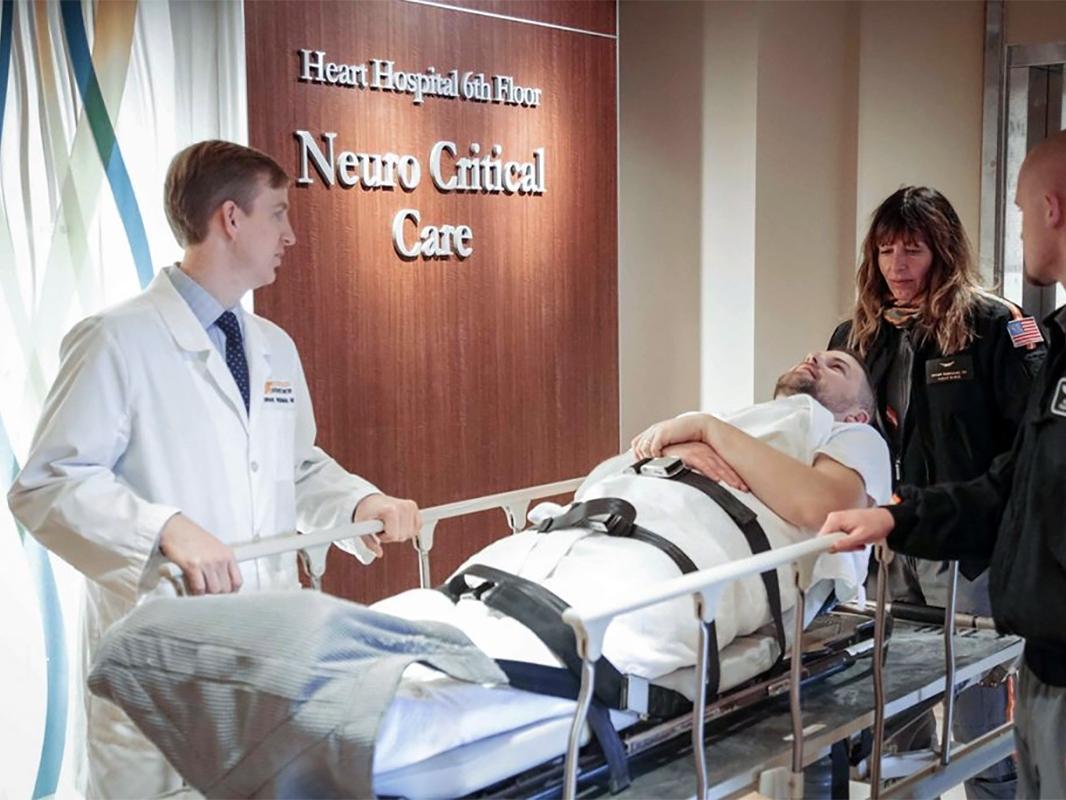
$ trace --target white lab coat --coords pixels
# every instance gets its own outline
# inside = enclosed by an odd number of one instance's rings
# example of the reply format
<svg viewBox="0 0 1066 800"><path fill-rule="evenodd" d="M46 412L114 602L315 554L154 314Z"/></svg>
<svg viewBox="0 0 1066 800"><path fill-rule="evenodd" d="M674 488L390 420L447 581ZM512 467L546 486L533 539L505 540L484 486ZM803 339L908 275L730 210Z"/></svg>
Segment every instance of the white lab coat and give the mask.
<svg viewBox="0 0 1066 800"><path fill-rule="evenodd" d="M314 444L316 431L309 393L296 349L290 337L273 323L248 313L243 316L250 385L250 415L223 358L167 275L161 271L143 294L77 324L63 340L60 371L49 394L27 463L9 492L11 511L44 545L86 575L85 654L90 662L101 635L153 587L158 565L157 538L166 520L179 511L229 545L287 532L332 527L348 522L358 501L378 489L343 469ZM86 694L89 764L87 793L94 796L151 796L181 785L174 772L117 707ZM299 587L294 555L288 554L243 564L244 592ZM358 541L346 547L367 564L374 555Z"/></svg>

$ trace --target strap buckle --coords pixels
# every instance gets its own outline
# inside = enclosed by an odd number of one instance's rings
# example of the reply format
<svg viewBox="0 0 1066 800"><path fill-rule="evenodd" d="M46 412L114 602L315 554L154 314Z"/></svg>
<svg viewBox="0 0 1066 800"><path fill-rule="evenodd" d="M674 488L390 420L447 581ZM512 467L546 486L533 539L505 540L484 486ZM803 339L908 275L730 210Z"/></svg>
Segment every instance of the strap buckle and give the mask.
<svg viewBox="0 0 1066 800"><path fill-rule="evenodd" d="M622 709L636 713L644 717L648 715L649 701L649 681L642 677L631 674L625 674L622 682L620 704Z"/></svg>
<svg viewBox="0 0 1066 800"><path fill-rule="evenodd" d="M638 462L630 467L636 474L653 477L664 478L672 478L679 474L686 468L682 459L675 457L658 457Z"/></svg>

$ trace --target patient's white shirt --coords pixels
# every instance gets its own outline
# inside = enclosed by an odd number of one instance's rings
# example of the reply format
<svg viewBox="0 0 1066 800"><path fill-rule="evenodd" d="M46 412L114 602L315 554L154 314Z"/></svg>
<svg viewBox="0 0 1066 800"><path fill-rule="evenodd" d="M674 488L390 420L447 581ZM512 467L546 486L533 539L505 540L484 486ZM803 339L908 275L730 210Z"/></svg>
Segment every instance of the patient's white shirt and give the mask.
<svg viewBox="0 0 1066 800"><path fill-rule="evenodd" d="M469 559L460 569L472 564L486 564L538 582L574 606L614 596L623 598L628 589L678 577L678 568L666 554L644 542L609 536L582 528L543 533L525 532L497 540ZM625 473L633 455L624 453L599 465L579 488L574 500L616 496L635 505L638 524L678 545L701 569L749 557L752 553L743 535L721 508L701 491L677 482ZM884 441L870 426L835 422L829 411L805 394L748 407L722 419L810 466L821 453L856 471L864 481L867 494L877 503L887 502L891 491L889 457ZM654 678L694 663L698 636L690 598L682 598L619 616L607 630L603 653L622 671ZM414 590L375 604L375 609L417 619L432 619L457 625L491 656L557 664L548 650L525 627L469 598L454 605L441 593ZM770 615L761 578L754 575L730 584L720 596L715 625L720 647L769 623ZM856 595L865 576L866 554L820 555L811 567L815 580L831 582L841 602ZM773 548L807 539L813 534L785 522L752 494L730 490L755 512ZM779 568L783 608L789 609L796 603L792 568Z"/></svg>

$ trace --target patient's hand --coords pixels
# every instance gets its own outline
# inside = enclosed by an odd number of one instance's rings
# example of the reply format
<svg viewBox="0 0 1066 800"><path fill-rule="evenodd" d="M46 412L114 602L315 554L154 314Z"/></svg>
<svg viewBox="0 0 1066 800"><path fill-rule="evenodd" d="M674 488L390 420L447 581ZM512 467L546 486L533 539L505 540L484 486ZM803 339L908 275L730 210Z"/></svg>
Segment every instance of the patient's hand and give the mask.
<svg viewBox="0 0 1066 800"><path fill-rule="evenodd" d="M663 455L682 459L686 466L697 471L714 480L722 482L740 491L746 492L750 491L748 486L728 463L709 445L701 442L688 442L666 446L663 450Z"/></svg>
<svg viewBox="0 0 1066 800"><path fill-rule="evenodd" d="M704 436L705 428L714 420L707 414L684 414L674 418L655 423L632 439L631 446L637 456L641 458L660 457L668 445L692 442L699 443L707 440Z"/></svg>

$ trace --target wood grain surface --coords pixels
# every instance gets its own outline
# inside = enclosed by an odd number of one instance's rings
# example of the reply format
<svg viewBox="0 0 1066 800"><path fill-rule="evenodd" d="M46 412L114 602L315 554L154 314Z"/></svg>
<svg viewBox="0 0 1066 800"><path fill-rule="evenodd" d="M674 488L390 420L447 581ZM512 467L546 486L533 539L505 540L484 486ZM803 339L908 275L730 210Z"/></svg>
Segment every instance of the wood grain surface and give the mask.
<svg viewBox="0 0 1066 800"><path fill-rule="evenodd" d="M255 310L287 329L299 348L315 405L319 444L347 468L375 482L383 491L432 505L581 475L614 450L618 436L616 129L615 40L392 0L366 3L256 2L245 5L250 143L274 156L294 176L299 170L297 131L336 132L336 151L413 154L421 161L422 180L415 190L327 187L313 171L314 183L290 189L291 216L298 242L288 253L273 285L255 293ZM404 71L470 71L513 76L517 83L544 90L536 109L433 97L417 107L409 95L298 82L300 48L325 51L330 61L353 64L388 58ZM433 186L428 172L430 148L439 141L503 147L503 159L529 160L535 148L545 149L546 190L541 196L443 193ZM330 556L325 588L347 598L368 601L417 585L417 561L412 547L393 545L369 568L336 551ZM393 249L391 229L394 216L405 207L419 210L422 224L466 224L472 228L474 253L468 258L401 260ZM469 554L506 531L502 512L441 524L433 553L434 581L440 581ZM614 3L521 3L556 20L614 30Z"/></svg>
<svg viewBox="0 0 1066 800"><path fill-rule="evenodd" d="M592 32L616 35L616 0L580 0L576 3L557 0L440 0L443 4L476 10Z"/></svg>

